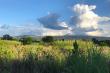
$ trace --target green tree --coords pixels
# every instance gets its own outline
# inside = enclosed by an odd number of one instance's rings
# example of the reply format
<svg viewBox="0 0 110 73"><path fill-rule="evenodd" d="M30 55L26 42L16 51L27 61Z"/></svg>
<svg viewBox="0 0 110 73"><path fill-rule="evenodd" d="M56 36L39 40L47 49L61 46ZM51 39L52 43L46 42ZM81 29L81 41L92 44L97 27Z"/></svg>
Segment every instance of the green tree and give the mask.
<svg viewBox="0 0 110 73"><path fill-rule="evenodd" d="M13 37L7 34L6 34L4 35L3 35L2 39L5 40L13 40Z"/></svg>
<svg viewBox="0 0 110 73"><path fill-rule="evenodd" d="M54 38L51 36L46 36L42 38L42 41L46 43L50 43L54 41Z"/></svg>
<svg viewBox="0 0 110 73"><path fill-rule="evenodd" d="M92 42L95 44L99 44L99 42L96 38L92 38Z"/></svg>
<svg viewBox="0 0 110 73"><path fill-rule="evenodd" d="M32 41L32 37L24 37L20 39L20 41L23 45L27 45L32 43L33 39Z"/></svg>

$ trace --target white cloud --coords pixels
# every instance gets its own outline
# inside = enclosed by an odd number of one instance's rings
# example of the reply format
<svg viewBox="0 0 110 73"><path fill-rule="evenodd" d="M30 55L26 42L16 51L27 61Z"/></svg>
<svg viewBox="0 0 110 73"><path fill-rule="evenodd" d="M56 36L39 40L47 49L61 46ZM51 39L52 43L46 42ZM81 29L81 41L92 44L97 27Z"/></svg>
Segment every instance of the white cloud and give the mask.
<svg viewBox="0 0 110 73"><path fill-rule="evenodd" d="M104 33L99 30L94 31L86 32L86 35L97 36L102 36Z"/></svg>
<svg viewBox="0 0 110 73"><path fill-rule="evenodd" d="M81 4L77 4L73 7L73 11L75 11L79 16L79 14L83 14L87 12L91 12L92 10L96 8L96 6L94 5L89 6L87 5Z"/></svg>
<svg viewBox="0 0 110 73"><path fill-rule="evenodd" d="M110 17L99 17L99 22L108 21L110 21Z"/></svg>
<svg viewBox="0 0 110 73"><path fill-rule="evenodd" d="M92 11L92 10L96 8L96 6L95 5L87 6L89 5L85 5L81 4L83 5L79 4L76 4L73 8L74 12L78 15L76 15L77 19L76 17L77 21L76 23L75 23L78 28L86 28L84 29L92 28L97 29L98 28L98 24L99 16Z"/></svg>
<svg viewBox="0 0 110 73"><path fill-rule="evenodd" d="M95 5L88 5L80 4L76 4L76 5L72 7L72 10L75 12L76 16L72 16L71 20L70 21L70 26L74 27L73 28L73 33L78 34L88 35L93 36L104 36L102 35L106 33L103 31L106 31L101 29L103 28L98 27L101 25L98 23L109 21L110 19L110 17L104 17L106 16L102 17L100 16L93 11L93 10L97 8L96 7Z"/></svg>
<svg viewBox="0 0 110 73"><path fill-rule="evenodd" d="M67 29L61 30L56 30L45 28L43 28L43 30L42 35L45 36L51 35L52 36L62 36L68 34L72 34L72 32L71 31Z"/></svg>

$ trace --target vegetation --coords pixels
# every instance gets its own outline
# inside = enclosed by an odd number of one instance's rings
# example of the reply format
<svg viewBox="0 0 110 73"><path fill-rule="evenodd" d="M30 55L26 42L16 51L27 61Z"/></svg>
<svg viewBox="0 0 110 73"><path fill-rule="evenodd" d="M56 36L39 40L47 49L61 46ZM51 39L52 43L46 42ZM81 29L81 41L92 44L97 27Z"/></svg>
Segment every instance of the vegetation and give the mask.
<svg viewBox="0 0 110 73"><path fill-rule="evenodd" d="M94 38L92 40L94 44L96 44L100 46L110 46L110 40L100 40L100 41Z"/></svg>
<svg viewBox="0 0 110 73"><path fill-rule="evenodd" d="M74 53L78 53L78 45L76 39L75 42L73 44L74 49Z"/></svg>
<svg viewBox="0 0 110 73"><path fill-rule="evenodd" d="M13 38L13 37L7 34L5 35L3 35L2 39L5 40L12 40Z"/></svg>
<svg viewBox="0 0 110 73"><path fill-rule="evenodd" d="M23 45L27 45L32 43L32 41L33 41L31 37L24 37L20 39L20 41Z"/></svg>
<svg viewBox="0 0 110 73"><path fill-rule="evenodd" d="M42 41L46 43L50 43L54 41L53 37L51 36L46 36L42 38Z"/></svg>
<svg viewBox="0 0 110 73"><path fill-rule="evenodd" d="M54 44L49 44L48 46L41 44L43 43L38 42L35 44L29 39L31 38L26 38L27 41L28 39L28 44L26 40L25 43L29 45L21 45L25 42L21 41L22 42L16 41L4 40L0 40L0 73L110 73L110 48L109 46L97 45L93 42L89 40L88 41L78 40L54 40L50 41Z"/></svg>

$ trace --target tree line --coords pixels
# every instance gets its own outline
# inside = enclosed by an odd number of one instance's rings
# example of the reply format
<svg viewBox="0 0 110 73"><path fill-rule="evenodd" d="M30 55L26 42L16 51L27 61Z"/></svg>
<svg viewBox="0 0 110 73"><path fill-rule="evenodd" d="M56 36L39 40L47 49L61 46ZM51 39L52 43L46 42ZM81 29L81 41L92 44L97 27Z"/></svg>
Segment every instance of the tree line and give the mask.
<svg viewBox="0 0 110 73"><path fill-rule="evenodd" d="M7 34L4 34L6 35L2 35L4 36L0 39L5 40L14 40L19 41L24 45L32 44L34 42L40 42L38 41L37 40L32 38L33 37L28 36L26 37L22 37L18 39L19 38L15 38ZM96 38L92 38L92 42L97 45L102 46L109 46L110 48L110 40L97 40ZM55 39L51 36L44 36L41 40L42 42L47 43L52 43ZM61 40L64 41L66 39Z"/></svg>
<svg viewBox="0 0 110 73"><path fill-rule="evenodd" d="M38 41L35 39L34 39L31 37L30 36L24 37L19 38L19 39L11 36L7 34L5 34L5 36L4 34L2 38L1 36L1 40L11 40L20 41L23 45L27 45L31 44L35 42L35 43L38 42L40 41ZM41 41L45 43L50 43L54 41L54 38L51 36L46 36L42 38Z"/></svg>

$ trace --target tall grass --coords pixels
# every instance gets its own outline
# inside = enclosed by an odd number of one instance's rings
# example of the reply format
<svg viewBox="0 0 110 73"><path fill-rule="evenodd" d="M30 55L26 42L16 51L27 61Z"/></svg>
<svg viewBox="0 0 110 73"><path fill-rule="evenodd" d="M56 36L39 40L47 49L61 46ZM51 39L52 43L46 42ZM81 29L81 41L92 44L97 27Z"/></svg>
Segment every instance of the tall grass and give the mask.
<svg viewBox="0 0 110 73"><path fill-rule="evenodd" d="M58 41L54 41L53 44L46 46L48 45L39 44L25 45L25 46L20 44L20 42L12 41L6 41L0 40L0 73L109 73L109 58L110 60L109 51L110 48L108 47L107 46L105 50L104 48L106 47L101 48L99 45L98 47L90 41L85 41L79 40L77 41L79 49L78 53L74 53L72 52L74 49L73 44L74 40Z"/></svg>

